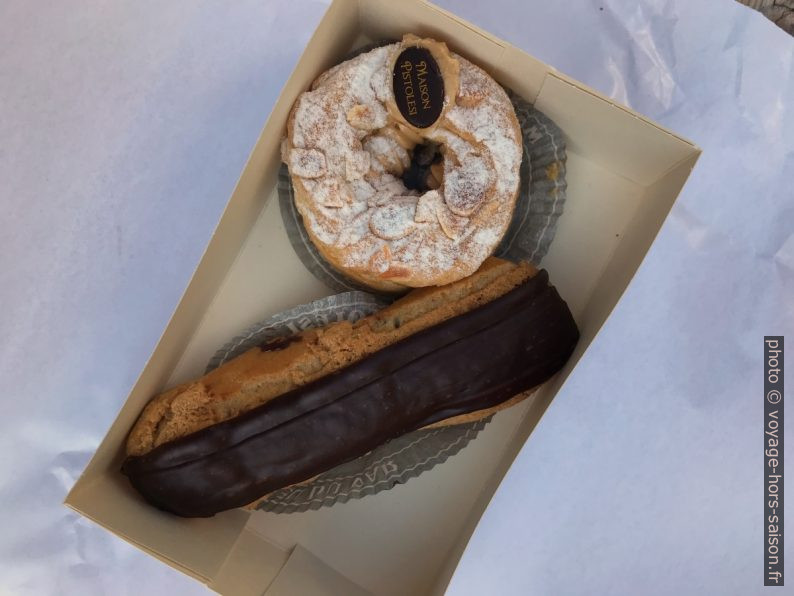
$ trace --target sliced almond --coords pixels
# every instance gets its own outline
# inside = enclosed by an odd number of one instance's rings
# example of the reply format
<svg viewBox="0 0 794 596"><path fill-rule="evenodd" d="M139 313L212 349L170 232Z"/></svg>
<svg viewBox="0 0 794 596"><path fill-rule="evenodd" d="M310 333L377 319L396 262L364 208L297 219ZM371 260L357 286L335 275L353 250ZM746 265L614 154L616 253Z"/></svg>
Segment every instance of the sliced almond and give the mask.
<svg viewBox="0 0 794 596"><path fill-rule="evenodd" d="M345 164L346 180L351 181L363 178L370 168L370 154L365 151L354 151L345 157Z"/></svg>
<svg viewBox="0 0 794 596"><path fill-rule="evenodd" d="M437 189L441 187L443 183L443 163L435 163L431 165L427 182L429 188L433 189Z"/></svg>
<svg viewBox="0 0 794 596"><path fill-rule="evenodd" d="M299 177L309 179L318 178L324 176L326 172L326 158L324 153L317 149L313 149L291 148L289 158L289 165L290 173Z"/></svg>
<svg viewBox="0 0 794 596"><path fill-rule="evenodd" d="M445 165L443 177L444 200L450 211L459 216L468 217L478 210L491 194L495 184L495 179L492 162L485 156L469 154L463 165L459 166L454 165L447 161Z"/></svg>
<svg viewBox="0 0 794 596"><path fill-rule="evenodd" d="M340 208L353 202L352 191L348 184L338 178L330 177L325 177L318 180L306 181L304 182L312 197L322 206L328 208Z"/></svg>
<svg viewBox="0 0 794 596"><path fill-rule="evenodd" d="M434 223L437 219L437 212L439 207L443 207L443 200L437 190L432 190L423 194L418 200L414 217L414 221L418 223Z"/></svg>
<svg viewBox="0 0 794 596"><path fill-rule="evenodd" d="M371 269L380 273L384 273L389 269L391 262L391 251L387 245L383 245L380 250L376 251L369 260L369 265Z"/></svg>
<svg viewBox="0 0 794 596"><path fill-rule="evenodd" d="M402 197L394 200L376 209L371 215L369 224L372 232L379 237L385 240L394 240L405 237L415 231L414 217L416 209L416 200L412 197Z"/></svg>
<svg viewBox="0 0 794 596"><path fill-rule="evenodd" d="M441 227L444 232L450 239L455 240L461 236L469 220L468 218L456 215L450 211L445 206L441 205L438 207L437 214L438 220Z"/></svg>
<svg viewBox="0 0 794 596"><path fill-rule="evenodd" d="M349 124L355 128L362 130L369 131L375 130L386 125L387 119L387 112L378 104L369 105L361 104L356 104L347 112L346 117Z"/></svg>

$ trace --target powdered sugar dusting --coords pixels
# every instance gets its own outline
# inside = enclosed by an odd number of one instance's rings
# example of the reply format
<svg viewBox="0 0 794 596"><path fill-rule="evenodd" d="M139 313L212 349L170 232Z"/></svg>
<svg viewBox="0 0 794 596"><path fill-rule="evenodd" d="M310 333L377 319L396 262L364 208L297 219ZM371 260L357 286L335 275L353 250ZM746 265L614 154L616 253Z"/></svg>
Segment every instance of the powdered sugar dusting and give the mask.
<svg viewBox="0 0 794 596"><path fill-rule="evenodd" d="M493 166L485 156L469 155L461 165L453 165L451 159L445 162L443 187L446 203L450 210L457 215L468 216L474 213L490 195L494 180Z"/></svg>
<svg viewBox="0 0 794 596"><path fill-rule="evenodd" d="M381 135L371 135L363 143L364 149L370 153L375 159L383 165L386 171L395 175L400 175L410 164L410 156L408 151L401 146L392 138Z"/></svg>
<svg viewBox="0 0 794 596"><path fill-rule="evenodd" d="M474 105L487 98L491 90L491 79L480 68L462 68L460 72L459 91L459 105Z"/></svg>
<svg viewBox="0 0 794 596"><path fill-rule="evenodd" d="M450 105L435 127L424 131L406 129L406 123L395 117L390 65L401 44L393 44L370 51L337 66L318 77L310 91L302 94L292 111L288 140L290 173L298 191L295 195L296 206L314 240L328 246L344 268L413 286L445 283L472 273L495 248L509 224L517 190L522 145L511 105L501 88L481 70L453 53L460 65L460 86L455 105ZM444 157L442 188L421 194L407 189L399 177L410 164L409 147L426 139L441 143Z"/></svg>
<svg viewBox="0 0 794 596"><path fill-rule="evenodd" d="M326 158L322 151L314 149L305 149L295 148L291 150L289 157L289 164L292 171L297 175L303 178L318 178L324 175L326 171Z"/></svg>
<svg viewBox="0 0 794 596"><path fill-rule="evenodd" d="M385 240L394 240L405 237L415 231L414 215L416 208L416 199L411 197L405 197L398 199L394 199L387 204L375 209L370 218L370 229L377 236Z"/></svg>
<svg viewBox="0 0 794 596"><path fill-rule="evenodd" d="M519 131L509 118L494 118L495 113L504 113L512 108L504 90L479 68L462 58L458 57L461 62L461 72L467 75L461 75L462 93L467 93L469 98L475 97L479 100L473 105L457 105L450 109L447 116L451 123L460 130L468 131L477 141L485 145L491 154L496 172L497 191L502 194L511 190L515 192L518 188L521 157L521 140Z"/></svg>
<svg viewBox="0 0 794 596"><path fill-rule="evenodd" d="M484 246L492 246L501 240L503 233L497 228L483 228L474 233L474 241L478 244Z"/></svg>
<svg viewBox="0 0 794 596"><path fill-rule="evenodd" d="M340 208L352 201L352 193L349 186L338 178L325 177L320 180L304 180L303 184L311 195L315 197L318 203L324 207L333 208Z"/></svg>

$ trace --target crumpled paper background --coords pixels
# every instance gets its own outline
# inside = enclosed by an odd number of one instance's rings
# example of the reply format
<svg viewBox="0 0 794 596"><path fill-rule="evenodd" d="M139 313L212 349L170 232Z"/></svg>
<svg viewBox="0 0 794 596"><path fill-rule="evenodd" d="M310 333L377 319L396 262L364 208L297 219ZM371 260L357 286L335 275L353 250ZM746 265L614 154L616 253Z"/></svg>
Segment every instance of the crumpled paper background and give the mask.
<svg viewBox="0 0 794 596"><path fill-rule="evenodd" d="M450 594L750 594L762 592L762 335L794 335L794 88L794 41L760 15L727 0L677 0L538 2L438 0L442 6L686 136L705 149L699 163L623 301L566 384L515 463L477 529L450 586ZM308 0L219 2L51 3L34 7L19 0L0 5L0 248L0 337L0 404L0 594L206 594L206 589L61 507L61 501L95 449L156 342L182 292L275 99L327 4Z"/></svg>

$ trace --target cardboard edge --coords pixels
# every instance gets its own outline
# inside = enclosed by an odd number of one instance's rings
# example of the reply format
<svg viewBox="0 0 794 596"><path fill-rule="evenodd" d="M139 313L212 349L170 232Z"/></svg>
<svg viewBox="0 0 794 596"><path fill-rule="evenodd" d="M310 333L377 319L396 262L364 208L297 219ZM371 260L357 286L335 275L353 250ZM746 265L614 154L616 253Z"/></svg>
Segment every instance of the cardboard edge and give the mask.
<svg viewBox="0 0 794 596"><path fill-rule="evenodd" d="M701 150L695 143L683 136L640 114L629 107L614 100L591 87L565 74L555 70L554 72L549 72L547 76L553 76L561 81L579 89L618 108L639 120L676 139L688 145L699 153Z"/></svg>
<svg viewBox="0 0 794 596"><path fill-rule="evenodd" d="M274 544L246 525L238 536L218 570L207 584L210 589L222 594L226 593L242 596L260 596L265 593L283 570L291 555L288 549L284 549Z"/></svg>
<svg viewBox="0 0 794 596"><path fill-rule="evenodd" d="M424 6L446 18L449 18L459 25L482 37L486 40L498 46L504 51L507 47L506 42L502 40L460 17L451 12L432 3L427 0L417 0L417 3Z"/></svg>
<svg viewBox="0 0 794 596"><path fill-rule="evenodd" d="M113 530L74 503L70 502L68 497L62 504L72 511L87 519L104 530L119 538L148 555L153 557L180 572L205 585L209 585L210 579L196 573L189 568L184 566L176 560L160 554L141 543L123 533Z"/></svg>
<svg viewBox="0 0 794 596"><path fill-rule="evenodd" d="M264 596L374 596L371 592L345 575L299 543L293 548L286 561L264 591Z"/></svg>

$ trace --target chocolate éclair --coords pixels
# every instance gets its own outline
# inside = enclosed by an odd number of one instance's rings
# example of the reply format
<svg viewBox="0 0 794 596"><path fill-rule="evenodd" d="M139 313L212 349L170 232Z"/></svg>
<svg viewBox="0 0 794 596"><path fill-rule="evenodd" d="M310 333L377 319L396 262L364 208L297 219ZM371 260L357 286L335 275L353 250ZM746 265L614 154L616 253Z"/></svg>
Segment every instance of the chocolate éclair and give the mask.
<svg viewBox="0 0 794 596"><path fill-rule="evenodd" d="M575 347L579 332L567 306L548 282L548 274L525 263L518 265L490 257L475 275L447 286L415 290L382 311L354 323L339 322L254 348L199 379L158 395L147 406L129 436L123 471L137 490L153 505L181 516L202 518L230 508L250 505L272 491L307 480L335 466L365 454L378 445L407 432L437 424L456 424L483 417L524 397L562 368Z"/></svg>

